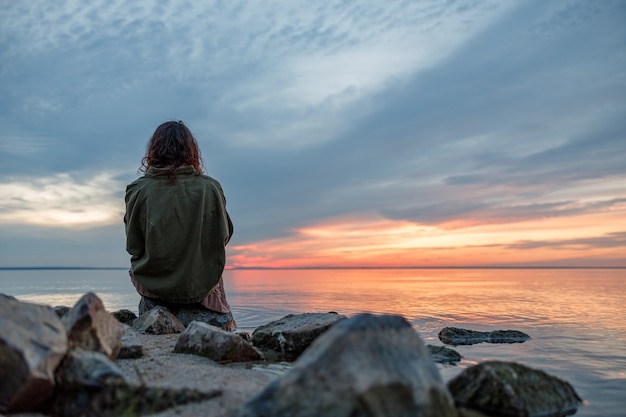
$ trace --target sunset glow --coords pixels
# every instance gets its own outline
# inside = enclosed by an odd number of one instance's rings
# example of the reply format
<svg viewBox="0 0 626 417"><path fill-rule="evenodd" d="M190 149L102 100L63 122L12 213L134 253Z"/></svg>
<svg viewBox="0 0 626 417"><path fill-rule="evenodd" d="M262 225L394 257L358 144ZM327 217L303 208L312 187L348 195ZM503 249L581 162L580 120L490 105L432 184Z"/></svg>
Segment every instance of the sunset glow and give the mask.
<svg viewBox="0 0 626 417"><path fill-rule="evenodd" d="M621 191L617 182L611 182L585 191L587 198L560 205L548 215L536 207L551 206L547 203L529 201L524 205L505 210L494 207L475 211L471 216L447 216L440 222L423 223L406 220L395 220L375 212L360 212L310 223L288 232L284 237L254 241L243 244L237 243L237 232L228 251L228 268L396 267L495 266L624 266L624 248L626 244L626 198L619 198ZM30 225L48 228L86 229L108 224L123 232L123 202L121 196L116 199L112 190L119 192L124 188L110 173L79 180L67 173L33 182L17 181L0 185L0 192L7 197L0 204L0 224ZM560 190L559 198L571 198L572 191Z"/></svg>
<svg viewBox="0 0 626 417"><path fill-rule="evenodd" d="M626 237L623 231L626 209L620 209L592 215L540 219L516 223L483 224L454 228L422 225L405 221L394 221L374 216L350 219L346 218L303 228L288 237L230 247L230 267L258 267L281 268L308 267L392 267L539 265L568 266L620 266Z"/></svg>

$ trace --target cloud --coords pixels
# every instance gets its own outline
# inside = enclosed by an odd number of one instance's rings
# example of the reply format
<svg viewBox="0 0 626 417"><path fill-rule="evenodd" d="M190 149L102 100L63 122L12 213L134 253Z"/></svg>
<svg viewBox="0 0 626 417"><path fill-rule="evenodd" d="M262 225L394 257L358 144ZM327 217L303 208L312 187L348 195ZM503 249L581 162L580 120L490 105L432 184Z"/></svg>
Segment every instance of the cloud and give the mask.
<svg viewBox="0 0 626 417"><path fill-rule="evenodd" d="M47 148L44 141L35 137L21 136L10 136L6 135L0 138L0 149L4 155L1 161L6 164L11 157L17 157L31 156L43 153Z"/></svg>
<svg viewBox="0 0 626 417"><path fill-rule="evenodd" d="M457 198L464 192L458 190L452 193L443 201L435 203L418 205L401 209L388 208L382 212L391 219L404 219L419 222L425 224L435 224L447 229L465 227L469 225L506 223L510 224L535 219L563 217L594 213L599 213L626 210L626 198L603 199L597 200L587 196L587 201L568 200L544 201L548 196L544 194L543 198L533 203L518 201L510 197L503 199L499 202L490 202L483 196L473 197L469 195L464 199Z"/></svg>
<svg viewBox="0 0 626 417"><path fill-rule="evenodd" d="M253 66L254 76L244 78L235 89L226 93L219 103L243 113L252 114L261 124L263 131L243 129L230 125L223 128L230 131L229 140L235 145L266 147L296 147L318 145L335 139L360 118L379 108L372 96L391 86L401 88L408 79L421 71L435 66L493 20L510 10L512 3L505 7L495 7L491 4L449 12L437 2L429 2L423 9L418 6L392 5L382 7L377 3L362 3L353 10L348 9L337 13L337 5L318 8L310 21L298 22L301 26L294 29L290 20L280 32L281 36L270 37L267 43L273 47L267 64L259 68ZM272 25L280 27L283 20L272 15Z"/></svg>
<svg viewBox="0 0 626 417"><path fill-rule="evenodd" d="M551 248L566 250L578 250L583 251L598 248L622 248L626 249L626 232L609 233L603 236L574 239L569 239L538 241L521 241L507 246L510 248L522 250L530 249Z"/></svg>
<svg viewBox="0 0 626 417"><path fill-rule="evenodd" d="M277 147L282 146L308 146L333 139L354 120L352 112L368 112L358 101L393 84L400 84L415 73L434 66L497 18L511 10L516 3L483 2L453 9L433 0L419 4L362 2L357 5L346 5L338 1L319 4L274 2L234 4L179 4L152 5L141 3L128 6L127 2L92 2L88 5L68 1L51 7L46 2L32 2L27 5L13 5L5 11L3 37L12 41L5 44L5 55L18 63L5 70L5 89L16 95L22 94L10 86L28 86L26 93L43 103L51 103L50 111L63 109L65 113L80 113L83 106L91 108L94 100L116 101L146 94L153 85L166 86L173 82L180 88L203 92L196 104L206 111L222 115L212 121L223 140L233 146ZM36 77L37 71L22 72L22 67L45 68L46 78ZM241 122L242 116L253 122L251 129ZM161 97L171 97L167 90Z"/></svg>
<svg viewBox="0 0 626 417"><path fill-rule="evenodd" d="M67 173L62 173L46 178L22 178L9 181L0 184L0 225L33 225L57 228L91 228L120 223L123 216L123 201L120 192L123 188L113 173L100 173L91 177L83 178Z"/></svg>

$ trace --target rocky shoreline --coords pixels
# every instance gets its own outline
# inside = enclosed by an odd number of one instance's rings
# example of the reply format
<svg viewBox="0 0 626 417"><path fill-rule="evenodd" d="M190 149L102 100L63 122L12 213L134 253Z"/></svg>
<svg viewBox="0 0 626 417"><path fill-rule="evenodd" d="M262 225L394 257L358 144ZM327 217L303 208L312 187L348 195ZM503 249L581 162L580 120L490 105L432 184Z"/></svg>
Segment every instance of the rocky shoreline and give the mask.
<svg viewBox="0 0 626 417"><path fill-rule="evenodd" d="M12 297L0 294L0 323L3 329L0 341L0 413L23 416L103 416L126 415L237 417L266 416L463 416L470 417L512 415L541 416L565 416L576 412L582 401L568 382L514 362L486 362L469 368L445 385L434 363L458 362L462 358L455 350L446 346L426 346L404 317L363 314L349 318L337 313L308 313L288 316L255 329L252 335L233 332L233 317L205 311L173 311L162 305L146 306L139 318L127 310L108 313L95 293L88 293L73 307L50 307L20 302ZM481 343L524 343L530 336L514 330L481 332L446 327L439 334L440 341L449 345Z"/></svg>

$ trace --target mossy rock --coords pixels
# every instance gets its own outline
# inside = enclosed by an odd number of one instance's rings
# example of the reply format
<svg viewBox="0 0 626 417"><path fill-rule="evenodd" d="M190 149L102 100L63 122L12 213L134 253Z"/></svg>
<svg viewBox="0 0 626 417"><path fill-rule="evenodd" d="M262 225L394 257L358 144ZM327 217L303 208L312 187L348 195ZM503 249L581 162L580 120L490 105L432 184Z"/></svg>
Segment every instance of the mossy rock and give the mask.
<svg viewBox="0 0 626 417"><path fill-rule="evenodd" d="M426 345L426 347L429 351L432 357L435 362L445 364L449 364L461 361L462 357L456 350L443 346Z"/></svg>
<svg viewBox="0 0 626 417"><path fill-rule="evenodd" d="M530 336L520 331L514 330L499 330L484 332L466 329L451 327L446 327L439 332L438 337L443 344L454 345L471 345L485 342L486 343L521 343L530 340Z"/></svg>
<svg viewBox="0 0 626 417"><path fill-rule="evenodd" d="M490 361L468 368L448 383L448 387L457 405L478 410L488 415L496 416L553 417L564 416L575 413L581 403L581 399L570 384L540 370L535 370L524 365L512 362Z"/></svg>

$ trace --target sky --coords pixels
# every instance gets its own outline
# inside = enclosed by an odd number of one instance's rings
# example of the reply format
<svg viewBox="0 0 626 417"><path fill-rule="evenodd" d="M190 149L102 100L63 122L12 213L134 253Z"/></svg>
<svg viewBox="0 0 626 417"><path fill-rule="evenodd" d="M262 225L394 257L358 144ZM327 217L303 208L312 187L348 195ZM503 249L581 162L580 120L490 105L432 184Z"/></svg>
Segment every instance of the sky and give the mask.
<svg viewBox="0 0 626 417"><path fill-rule="evenodd" d="M626 266L626 2L620 0L396 1L160 1L0 0L0 267L45 266L127 267L123 219L125 186L135 179L151 133L162 121L183 120L199 142L207 174L221 181L236 231L228 248L228 267L561 266Z"/></svg>

